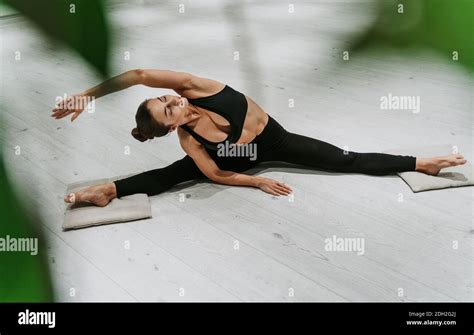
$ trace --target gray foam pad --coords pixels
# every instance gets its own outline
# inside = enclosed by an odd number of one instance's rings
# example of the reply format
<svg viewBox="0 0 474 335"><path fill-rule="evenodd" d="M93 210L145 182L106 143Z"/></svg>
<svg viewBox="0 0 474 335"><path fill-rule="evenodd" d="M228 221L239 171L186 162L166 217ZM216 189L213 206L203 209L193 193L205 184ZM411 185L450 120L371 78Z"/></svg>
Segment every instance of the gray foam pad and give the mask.
<svg viewBox="0 0 474 335"><path fill-rule="evenodd" d="M437 176L433 176L414 171L396 173L409 185L413 192L417 192L463 186L470 186L474 185L473 172L473 165L469 162L464 163L466 164L442 169ZM409 155L417 157L422 157L441 156L453 154L453 146L448 144L444 145L418 146L385 150L385 153L400 155ZM462 154L462 150L458 152Z"/></svg>
<svg viewBox="0 0 474 335"><path fill-rule="evenodd" d="M89 203L80 203L68 204L65 211L63 226L64 230L83 228L92 226L130 221L148 218L152 217L151 205L147 194L134 194L117 199L113 199L109 204L104 207L99 207ZM79 182L68 185L67 190L67 194L75 192L88 186L96 185L124 178L131 175L127 175L118 177Z"/></svg>

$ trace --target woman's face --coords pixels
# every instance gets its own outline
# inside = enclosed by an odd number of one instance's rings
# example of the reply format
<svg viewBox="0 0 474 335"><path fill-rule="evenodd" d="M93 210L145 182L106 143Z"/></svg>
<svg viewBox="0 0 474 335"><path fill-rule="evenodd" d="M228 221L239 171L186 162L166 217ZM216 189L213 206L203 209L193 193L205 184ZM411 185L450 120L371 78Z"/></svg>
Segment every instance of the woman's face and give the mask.
<svg viewBox="0 0 474 335"><path fill-rule="evenodd" d="M165 95L154 99L150 99L147 103L147 107L150 111L152 117L157 121L165 125L170 128L170 132L175 130L179 126L182 124L186 114L188 103L187 99L184 97L169 95Z"/></svg>

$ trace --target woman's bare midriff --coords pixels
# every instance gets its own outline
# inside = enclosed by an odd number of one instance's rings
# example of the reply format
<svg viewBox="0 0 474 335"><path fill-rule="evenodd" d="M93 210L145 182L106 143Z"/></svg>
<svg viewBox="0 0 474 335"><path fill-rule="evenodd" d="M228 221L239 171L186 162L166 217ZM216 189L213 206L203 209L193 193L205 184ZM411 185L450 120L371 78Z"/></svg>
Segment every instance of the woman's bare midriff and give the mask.
<svg viewBox="0 0 474 335"><path fill-rule="evenodd" d="M239 144L250 143L257 136L263 131L268 122L268 114L256 103L249 97L245 95L248 105L247 114L244 123L241 136L236 143Z"/></svg>

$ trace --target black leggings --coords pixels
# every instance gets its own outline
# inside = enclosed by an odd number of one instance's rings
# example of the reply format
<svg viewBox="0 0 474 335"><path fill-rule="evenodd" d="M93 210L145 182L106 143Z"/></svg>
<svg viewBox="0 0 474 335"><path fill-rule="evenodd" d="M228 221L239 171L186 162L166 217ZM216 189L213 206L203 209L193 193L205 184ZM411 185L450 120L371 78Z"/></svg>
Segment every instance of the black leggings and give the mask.
<svg viewBox="0 0 474 335"><path fill-rule="evenodd" d="M220 168L229 171L242 172L256 166L259 162L278 161L296 164L333 172L358 173L373 175L384 175L407 171L415 171L416 158L412 156L393 155L380 153L362 153L346 151L328 143L312 138L288 132L275 120L269 116L268 123L264 129L251 143L256 144L257 152L257 160L252 160L247 157L224 157L218 156L216 151L206 150ZM114 181L117 191L117 197L138 193L145 193L151 196L161 193L182 182L206 178L194 162L188 155L166 167L148 171L123 179Z"/></svg>

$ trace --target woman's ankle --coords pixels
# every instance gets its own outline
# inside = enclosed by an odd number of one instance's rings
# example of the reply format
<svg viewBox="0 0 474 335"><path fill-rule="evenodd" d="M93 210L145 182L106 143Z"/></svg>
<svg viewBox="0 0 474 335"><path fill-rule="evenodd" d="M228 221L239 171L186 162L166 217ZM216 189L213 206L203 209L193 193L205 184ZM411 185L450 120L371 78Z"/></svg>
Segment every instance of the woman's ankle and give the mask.
<svg viewBox="0 0 474 335"><path fill-rule="evenodd" d="M416 160L416 164L415 171L424 172L426 170L427 164L427 160L428 159L424 158L417 157Z"/></svg>
<svg viewBox="0 0 474 335"><path fill-rule="evenodd" d="M104 184L103 187L104 194L111 200L117 197L117 193L115 183L111 182L111 183Z"/></svg>

